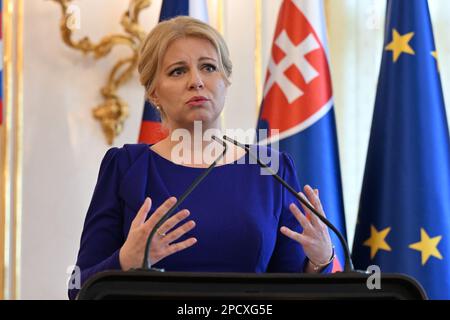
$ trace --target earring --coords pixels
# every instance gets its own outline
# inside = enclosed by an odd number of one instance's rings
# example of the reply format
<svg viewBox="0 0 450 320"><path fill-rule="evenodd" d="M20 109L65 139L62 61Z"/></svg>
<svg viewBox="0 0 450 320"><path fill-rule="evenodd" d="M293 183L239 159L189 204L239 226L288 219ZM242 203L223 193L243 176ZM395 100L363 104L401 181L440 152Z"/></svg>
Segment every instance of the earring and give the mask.
<svg viewBox="0 0 450 320"><path fill-rule="evenodd" d="M162 109L161 108L160 105L155 102L151 100L150 99L150 103L158 110Z"/></svg>

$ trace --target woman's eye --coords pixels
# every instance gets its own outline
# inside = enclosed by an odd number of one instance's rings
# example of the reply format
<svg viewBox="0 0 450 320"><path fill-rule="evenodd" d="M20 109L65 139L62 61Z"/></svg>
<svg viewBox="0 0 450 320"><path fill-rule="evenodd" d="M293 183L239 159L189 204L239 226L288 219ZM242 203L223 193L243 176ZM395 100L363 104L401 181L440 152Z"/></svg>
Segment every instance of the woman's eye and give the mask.
<svg viewBox="0 0 450 320"><path fill-rule="evenodd" d="M185 73L185 68L179 67L181 68L177 68L173 70L169 73L169 76L176 76L174 77L178 76L183 75L181 74Z"/></svg>
<svg viewBox="0 0 450 320"><path fill-rule="evenodd" d="M203 67L203 69L207 71L208 72L213 72L217 71L217 67L215 65L211 64L205 64Z"/></svg>

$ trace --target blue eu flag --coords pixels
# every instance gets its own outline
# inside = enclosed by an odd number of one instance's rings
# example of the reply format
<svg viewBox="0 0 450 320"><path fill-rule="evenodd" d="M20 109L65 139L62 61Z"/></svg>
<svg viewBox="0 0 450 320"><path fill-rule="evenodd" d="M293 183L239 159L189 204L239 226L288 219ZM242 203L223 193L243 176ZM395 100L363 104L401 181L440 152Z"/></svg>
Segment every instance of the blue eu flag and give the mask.
<svg viewBox="0 0 450 320"><path fill-rule="evenodd" d="M370 265L379 265L382 272L392 272L408 274L420 282L431 299L450 299L450 151L449 134L439 73L439 68L427 0L389 0L387 6L385 41L368 152L353 250L353 257L356 268L364 269Z"/></svg>

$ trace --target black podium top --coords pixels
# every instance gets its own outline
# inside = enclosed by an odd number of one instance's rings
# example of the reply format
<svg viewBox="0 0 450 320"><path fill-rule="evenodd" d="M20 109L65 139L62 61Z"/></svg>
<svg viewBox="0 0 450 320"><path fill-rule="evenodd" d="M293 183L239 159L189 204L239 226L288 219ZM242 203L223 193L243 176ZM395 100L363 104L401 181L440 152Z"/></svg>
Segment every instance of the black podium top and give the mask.
<svg viewBox="0 0 450 320"><path fill-rule="evenodd" d="M78 294L77 299L84 300L123 299L180 300L293 300L332 299L346 300L365 299L410 299L421 300L427 298L421 285L412 278L402 274L380 274L379 289L370 290L367 284L373 282L370 274L360 273L338 273L323 275L318 274L268 273L202 273L180 272L132 271L107 271L98 274L87 281Z"/></svg>

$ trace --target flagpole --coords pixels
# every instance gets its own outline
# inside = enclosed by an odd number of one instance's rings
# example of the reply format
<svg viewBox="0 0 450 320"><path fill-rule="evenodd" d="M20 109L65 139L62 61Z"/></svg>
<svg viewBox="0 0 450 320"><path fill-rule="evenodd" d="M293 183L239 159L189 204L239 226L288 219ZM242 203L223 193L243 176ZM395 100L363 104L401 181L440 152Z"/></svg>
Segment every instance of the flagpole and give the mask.
<svg viewBox="0 0 450 320"><path fill-rule="evenodd" d="M261 0L255 0L255 48L254 52L255 60L254 68L255 86L256 96L255 115L256 120L259 115L259 110L260 104L262 100L262 90L263 86L262 79L262 4Z"/></svg>

